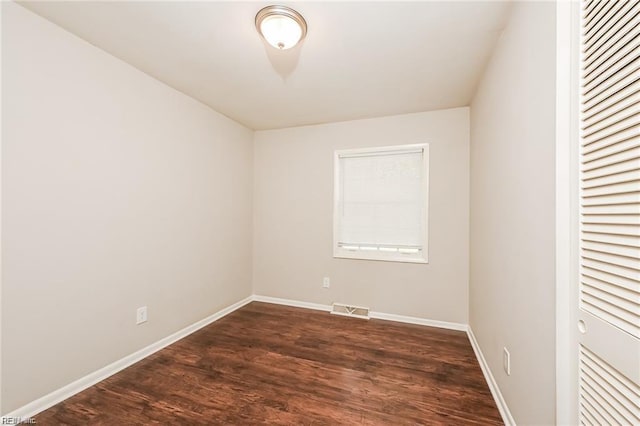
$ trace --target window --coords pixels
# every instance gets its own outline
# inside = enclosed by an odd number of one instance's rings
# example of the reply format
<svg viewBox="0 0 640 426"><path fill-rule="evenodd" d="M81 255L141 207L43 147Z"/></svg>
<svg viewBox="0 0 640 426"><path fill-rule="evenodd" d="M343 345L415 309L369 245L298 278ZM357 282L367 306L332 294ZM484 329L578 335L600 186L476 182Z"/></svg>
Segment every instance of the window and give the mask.
<svg viewBox="0 0 640 426"><path fill-rule="evenodd" d="M421 144L335 151L334 180L334 257L344 258L427 263L428 197L428 144Z"/></svg>

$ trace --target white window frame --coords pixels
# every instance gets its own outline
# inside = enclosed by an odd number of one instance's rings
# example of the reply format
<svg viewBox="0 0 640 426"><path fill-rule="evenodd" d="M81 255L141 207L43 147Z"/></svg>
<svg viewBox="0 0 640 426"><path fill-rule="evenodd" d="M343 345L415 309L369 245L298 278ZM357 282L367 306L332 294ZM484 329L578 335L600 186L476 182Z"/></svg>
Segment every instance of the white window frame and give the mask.
<svg viewBox="0 0 640 426"><path fill-rule="evenodd" d="M429 143L398 145L380 147L338 150L334 151L334 195L333 218L333 257L337 258L417 263L428 264L428 248L429 176ZM423 153L422 163L423 171L422 175L423 207L424 214L422 218L422 250L417 253L384 252L376 248L372 250L362 250L358 248L347 249L341 246L339 240L341 201L341 190L340 186L341 176L340 157L346 156L387 153L400 153L404 151L413 151L417 149L422 149Z"/></svg>

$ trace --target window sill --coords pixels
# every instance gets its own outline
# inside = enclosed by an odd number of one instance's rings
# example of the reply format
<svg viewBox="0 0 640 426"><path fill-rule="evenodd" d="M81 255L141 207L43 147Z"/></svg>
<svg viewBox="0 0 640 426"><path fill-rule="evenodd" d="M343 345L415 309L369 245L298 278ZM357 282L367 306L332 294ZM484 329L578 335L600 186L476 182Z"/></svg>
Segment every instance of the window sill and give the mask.
<svg viewBox="0 0 640 426"><path fill-rule="evenodd" d="M359 251L335 250L333 256L335 258L349 259L356 260L364 260L385 261L390 262L411 263L428 264L428 260L424 255L398 254L394 254L374 252L370 253Z"/></svg>

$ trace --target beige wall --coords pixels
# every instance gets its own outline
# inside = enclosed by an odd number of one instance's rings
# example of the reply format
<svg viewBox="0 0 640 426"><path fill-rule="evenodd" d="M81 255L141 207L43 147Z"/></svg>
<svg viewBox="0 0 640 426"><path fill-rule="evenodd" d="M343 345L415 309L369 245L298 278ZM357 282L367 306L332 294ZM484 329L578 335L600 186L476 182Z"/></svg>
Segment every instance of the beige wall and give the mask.
<svg viewBox="0 0 640 426"><path fill-rule="evenodd" d="M540 2L515 2L508 25L499 42L471 106L471 262L470 285L470 324L516 422L523 425L553 424L555 412L555 304L555 206L554 202L555 192L555 4ZM507 376L502 367L502 349L506 346L511 354L511 376Z"/></svg>
<svg viewBox="0 0 640 426"><path fill-rule="evenodd" d="M552 3L514 3L512 15L470 109L463 108L254 133L12 3L2 3L2 287L1 316L2 356L2 412L6 413L122 357L251 294L251 280L255 294L326 304L337 301L370 306L374 311L470 324L516 421L520 424L552 424L554 417L554 63L555 7ZM429 265L340 259L332 258L333 150L430 142ZM512 376L502 373L502 347L512 351ZM150 322L135 326L135 308L148 305ZM322 289L323 276L331 277L331 289ZM471 174L469 145L471 119Z"/></svg>
<svg viewBox="0 0 640 426"><path fill-rule="evenodd" d="M168 335L251 294L252 174L252 132L59 28L15 4L3 2L2 37L3 74L2 113L2 231L2 380L3 412L10 411ZM149 322L136 327L135 308L148 305Z"/></svg>
<svg viewBox="0 0 640 426"><path fill-rule="evenodd" d="M321 125L256 132L254 167L254 290L255 294L325 304L340 302L368 306L375 311L467 324L468 301L469 143L469 108L454 109ZM429 265L343 259L332 258L333 154L338 149L419 143L430 142ZM322 289L323 276L331 277L331 289Z"/></svg>
<svg viewBox="0 0 640 426"><path fill-rule="evenodd" d="M2 172L2 129L2 107L4 102L2 100L2 87L3 83L2 74L2 58L3 56L1 52L2 40L3 37L2 32L3 7L0 3L0 417L5 412L2 403L3 399L2 390L2 351L2 292L2 228L2 178L1 180Z"/></svg>

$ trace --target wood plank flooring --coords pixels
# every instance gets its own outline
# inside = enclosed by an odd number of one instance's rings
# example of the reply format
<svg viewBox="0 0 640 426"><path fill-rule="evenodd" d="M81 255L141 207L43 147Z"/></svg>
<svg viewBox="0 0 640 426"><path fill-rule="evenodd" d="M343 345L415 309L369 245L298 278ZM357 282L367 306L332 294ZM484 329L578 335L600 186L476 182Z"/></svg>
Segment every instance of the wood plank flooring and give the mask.
<svg viewBox="0 0 640 426"><path fill-rule="evenodd" d="M331 315L324 312L253 302L197 332L36 416L38 425L203 424L239 425L260 424L315 425L357 424L376 425L424 424L429 425L490 425L503 424L465 333L379 320L362 320Z"/></svg>

